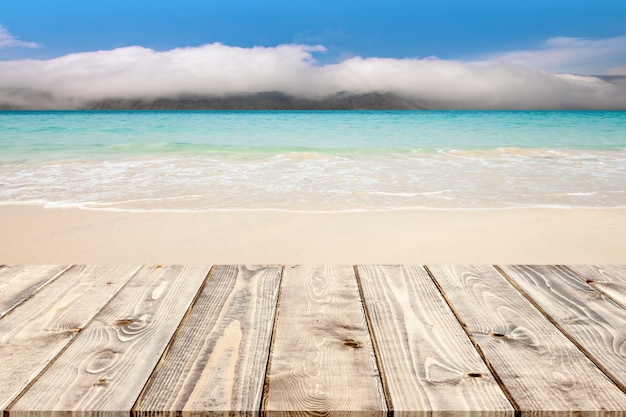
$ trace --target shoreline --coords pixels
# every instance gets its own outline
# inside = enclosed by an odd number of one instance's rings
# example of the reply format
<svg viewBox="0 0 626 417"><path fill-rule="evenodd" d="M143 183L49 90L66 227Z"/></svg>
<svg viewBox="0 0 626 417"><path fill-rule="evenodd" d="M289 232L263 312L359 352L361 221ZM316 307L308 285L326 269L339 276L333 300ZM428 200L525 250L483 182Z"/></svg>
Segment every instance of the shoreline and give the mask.
<svg viewBox="0 0 626 417"><path fill-rule="evenodd" d="M132 212L40 207L32 205L0 205L0 264L242 264L561 264L626 264L626 208L532 208L448 210L425 209L337 212L311 212L230 210L206 212Z"/></svg>
<svg viewBox="0 0 626 417"><path fill-rule="evenodd" d="M197 215L208 215L220 213L273 213L310 214L334 214L338 215L342 214L365 213L400 212L486 212L513 211L532 211L551 210L596 211L626 210L626 206L600 207L575 207L564 205L552 205L525 207L506 206L502 207L438 207L434 206L408 207L328 209L314 209L306 210L268 207L264 208L232 208L180 209L158 208L154 209L103 207L92 207L81 204L70 204L66 205L53 203L11 202L0 202L0 210L4 207L31 207L46 210L58 210L62 211L71 210L90 212L96 212L128 214Z"/></svg>

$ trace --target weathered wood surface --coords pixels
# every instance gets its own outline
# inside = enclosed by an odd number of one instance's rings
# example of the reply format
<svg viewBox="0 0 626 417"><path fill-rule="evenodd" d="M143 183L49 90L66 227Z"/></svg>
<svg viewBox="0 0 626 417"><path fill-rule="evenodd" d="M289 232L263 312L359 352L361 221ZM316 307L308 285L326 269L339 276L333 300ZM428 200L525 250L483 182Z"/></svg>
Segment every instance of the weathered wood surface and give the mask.
<svg viewBox="0 0 626 417"><path fill-rule="evenodd" d="M476 266L428 266L431 272L453 307L517 405L525 414L547 416L570 416L574 413L579 416L612 416L616 413L623 415L626 408L626 395L523 296L492 267Z"/></svg>
<svg viewBox="0 0 626 417"><path fill-rule="evenodd" d="M173 266L164 268L144 267L94 319L91 324L76 337L73 342L9 410L11 416L55 415L128 417L131 409L207 275L210 268Z"/></svg>
<svg viewBox="0 0 626 417"><path fill-rule="evenodd" d="M232 415L330 415L358 417L392 415L479 417L495 416L580 417L626 417L626 334L626 266L372 266L355 267L205 266L148 267L144 266L46 266L0 267L0 303L6 313L0 320L0 409L6 417L129 417Z"/></svg>
<svg viewBox="0 0 626 417"><path fill-rule="evenodd" d="M565 268L549 266L501 266L502 271L522 291L573 341L619 386L626 392L626 311L593 287Z"/></svg>
<svg viewBox="0 0 626 417"><path fill-rule="evenodd" d="M331 415L386 416L386 408L380 377L378 373L355 278L353 266L317 267L289 266L284 269L279 307L267 381L267 390L264 406L265 413L272 416L285 415Z"/></svg>
<svg viewBox="0 0 626 417"><path fill-rule="evenodd" d="M126 267L82 266L72 268L60 276L55 283L44 288L25 303L14 309L12 313L0 320L0 411L4 410L37 376L88 323L136 272L140 267ZM33 275L40 276L38 271Z"/></svg>
<svg viewBox="0 0 626 417"><path fill-rule="evenodd" d="M380 362L394 415L413 415L419 409L424 416L438 413L483 416L514 416L514 409L488 369L428 274L421 266L359 266L358 271L365 306L368 312Z"/></svg>
<svg viewBox="0 0 626 417"><path fill-rule="evenodd" d="M601 291L618 303L624 308L626 308L626 265L572 265L574 266L566 266L595 288Z"/></svg>
<svg viewBox="0 0 626 417"><path fill-rule="evenodd" d="M54 265L26 265L24 266L3 266L0 270L0 319L30 297L68 268L68 266Z"/></svg>
<svg viewBox="0 0 626 417"><path fill-rule="evenodd" d="M181 411L184 415L204 415L208 412L232 415L252 415L260 409L282 267L270 267L218 266L213 271L210 278L178 333L170 349L152 378L145 393L134 411L137 416L179 416Z"/></svg>

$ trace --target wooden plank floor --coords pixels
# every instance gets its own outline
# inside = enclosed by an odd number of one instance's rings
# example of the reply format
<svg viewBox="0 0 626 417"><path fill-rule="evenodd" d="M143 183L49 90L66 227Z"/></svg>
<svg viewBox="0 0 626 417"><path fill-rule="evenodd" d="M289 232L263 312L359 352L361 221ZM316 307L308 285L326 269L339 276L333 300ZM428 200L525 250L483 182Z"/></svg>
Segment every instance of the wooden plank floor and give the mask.
<svg viewBox="0 0 626 417"><path fill-rule="evenodd" d="M5 417L117 416L126 417L230 415L255 416L319 415L347 416L434 415L479 417L558 416L626 417L626 266L605 265L541 266L514 265L266 266L144 266L29 265L25 266L0 266L0 409Z"/></svg>

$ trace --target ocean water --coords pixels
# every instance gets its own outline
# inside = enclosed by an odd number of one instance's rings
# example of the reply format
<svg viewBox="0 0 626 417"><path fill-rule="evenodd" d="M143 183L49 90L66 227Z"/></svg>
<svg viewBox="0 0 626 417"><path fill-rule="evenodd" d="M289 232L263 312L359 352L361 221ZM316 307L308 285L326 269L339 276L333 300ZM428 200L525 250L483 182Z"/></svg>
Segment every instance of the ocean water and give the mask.
<svg viewBox="0 0 626 417"><path fill-rule="evenodd" d="M567 208L626 207L626 111L611 111L237 111L135 112L30 111L26 112L0 112L0 204L37 204L49 207L74 207L103 210L156 210L201 211L240 209L251 210L337 211L425 208L436 209L501 209L523 207L562 207Z"/></svg>

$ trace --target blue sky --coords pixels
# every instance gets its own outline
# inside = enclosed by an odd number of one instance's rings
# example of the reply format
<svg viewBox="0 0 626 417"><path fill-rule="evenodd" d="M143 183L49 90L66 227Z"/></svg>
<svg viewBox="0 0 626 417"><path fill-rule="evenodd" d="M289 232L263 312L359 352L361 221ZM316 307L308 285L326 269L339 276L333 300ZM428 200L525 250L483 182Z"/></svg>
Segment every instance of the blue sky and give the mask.
<svg viewBox="0 0 626 417"><path fill-rule="evenodd" d="M443 59L473 59L514 50L531 50L539 48L546 40L556 37L599 39L626 36L626 2L622 0L375 0L348 1L344 0L277 0L264 2L248 0L182 0L174 1L118 0L96 1L74 0L5 0L0 6L0 24L17 40L39 44L39 48L13 47L0 49L0 59L5 60L28 58L47 59L75 52L102 50L134 45L160 50L218 42L233 46L273 46L289 43L322 44L328 49L317 57L323 62L336 62L351 56L400 58L436 56Z"/></svg>

